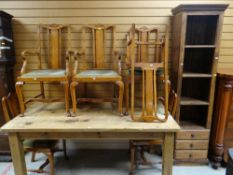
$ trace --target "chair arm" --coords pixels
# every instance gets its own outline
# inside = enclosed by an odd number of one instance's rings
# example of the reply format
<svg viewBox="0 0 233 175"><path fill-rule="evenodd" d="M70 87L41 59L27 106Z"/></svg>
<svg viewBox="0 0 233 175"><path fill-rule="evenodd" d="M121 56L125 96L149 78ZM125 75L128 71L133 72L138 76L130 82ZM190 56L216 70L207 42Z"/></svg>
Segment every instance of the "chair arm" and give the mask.
<svg viewBox="0 0 233 175"><path fill-rule="evenodd" d="M70 50L67 50L66 55L66 59L67 63L66 70L67 74L69 72L70 74L70 70L68 65L70 65L69 63L73 55L74 61L74 67L72 73L72 75L75 75L77 73L78 69L78 58L82 56L83 55L85 55L85 48L83 48L79 50L75 49L75 50L68 49Z"/></svg>
<svg viewBox="0 0 233 175"><path fill-rule="evenodd" d="M35 51L25 50L23 51L22 51L21 55L23 60L23 64L20 72L21 75L25 73L26 68L27 64L27 57L30 56L38 56L39 65L38 68L41 69L41 56L39 51Z"/></svg>
<svg viewBox="0 0 233 175"><path fill-rule="evenodd" d="M123 54L117 50L114 50L113 52L115 57L117 58L117 69L119 74L121 75L122 73L122 56Z"/></svg>
<svg viewBox="0 0 233 175"><path fill-rule="evenodd" d="M78 56L76 57L79 57L86 54L85 53L86 48L84 47L83 47L79 50L77 50L75 54Z"/></svg>
<svg viewBox="0 0 233 175"><path fill-rule="evenodd" d="M76 65L77 60L78 62L76 54L77 50L69 49L66 51L66 75L70 75L71 73L71 68L72 70L71 66L70 61L71 63L72 56L74 58L75 62Z"/></svg>

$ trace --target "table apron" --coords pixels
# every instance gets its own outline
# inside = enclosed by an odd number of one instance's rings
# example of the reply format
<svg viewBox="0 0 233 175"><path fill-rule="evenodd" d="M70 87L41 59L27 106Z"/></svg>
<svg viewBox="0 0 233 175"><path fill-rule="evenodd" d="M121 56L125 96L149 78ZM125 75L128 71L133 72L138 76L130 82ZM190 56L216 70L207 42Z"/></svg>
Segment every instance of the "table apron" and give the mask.
<svg viewBox="0 0 233 175"><path fill-rule="evenodd" d="M15 132L19 135L20 139L84 139L86 140L91 139L95 139L114 140L124 140L135 139L140 140L159 139L164 139L166 132Z"/></svg>

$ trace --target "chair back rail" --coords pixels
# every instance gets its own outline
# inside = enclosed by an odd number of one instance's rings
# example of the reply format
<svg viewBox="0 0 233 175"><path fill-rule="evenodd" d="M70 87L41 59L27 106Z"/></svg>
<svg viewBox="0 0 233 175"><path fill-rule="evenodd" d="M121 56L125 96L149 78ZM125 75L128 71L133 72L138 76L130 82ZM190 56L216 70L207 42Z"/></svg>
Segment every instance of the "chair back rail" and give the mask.
<svg viewBox="0 0 233 175"><path fill-rule="evenodd" d="M39 52L42 53L42 49L45 49L45 51L48 57L48 65L50 69L58 69L62 67L62 58L64 57L62 47L66 47L65 46L69 49L71 48L70 35L70 27L67 25L55 24L51 24L49 25L39 25L38 35L39 41ZM68 39L67 46L66 46L64 38L64 35L67 34ZM40 61L40 70L41 68L41 59Z"/></svg>
<svg viewBox="0 0 233 175"><path fill-rule="evenodd" d="M115 26L113 25L101 25L99 24L94 26L90 26L88 25L83 27L82 32L82 50L86 50L87 45L86 41L87 39L87 35L90 34L92 39L92 47L93 69L109 69L109 67L107 67L105 63L106 63L105 57L106 55L106 34L107 32L111 32L112 33L110 49L110 60L114 61L114 69L118 70L118 65L116 65L115 50L116 52L115 43ZM88 55L84 54L84 59L86 59L85 57Z"/></svg>

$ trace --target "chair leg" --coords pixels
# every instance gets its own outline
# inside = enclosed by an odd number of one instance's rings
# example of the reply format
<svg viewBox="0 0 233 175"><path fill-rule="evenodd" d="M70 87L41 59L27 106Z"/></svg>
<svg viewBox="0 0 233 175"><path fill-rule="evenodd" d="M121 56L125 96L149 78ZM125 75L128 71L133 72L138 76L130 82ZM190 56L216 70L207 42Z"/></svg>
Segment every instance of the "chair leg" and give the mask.
<svg viewBox="0 0 233 175"><path fill-rule="evenodd" d="M144 152L145 154L145 150L143 146L142 147L140 151L140 156L142 160L144 165L147 165L151 163L146 159Z"/></svg>
<svg viewBox="0 0 233 175"><path fill-rule="evenodd" d="M126 79L125 86L125 115L128 115L129 107L129 83Z"/></svg>
<svg viewBox="0 0 233 175"><path fill-rule="evenodd" d="M64 156L67 161L68 159L66 146L66 140L62 140L63 148Z"/></svg>
<svg viewBox="0 0 233 175"><path fill-rule="evenodd" d="M77 109L76 110L77 106L76 93L76 88L78 84L78 82L72 82L70 85L70 90L71 94L72 102L73 113L75 114Z"/></svg>
<svg viewBox="0 0 233 175"><path fill-rule="evenodd" d="M68 115L69 113L69 82L67 81L65 81L61 83L64 85L65 98L66 112Z"/></svg>
<svg viewBox="0 0 233 175"><path fill-rule="evenodd" d="M31 162L35 162L36 152L33 151L32 153Z"/></svg>
<svg viewBox="0 0 233 175"><path fill-rule="evenodd" d="M131 162L130 173L128 174L133 175L134 174L135 168L135 147L131 142L130 140L130 152Z"/></svg>
<svg viewBox="0 0 233 175"><path fill-rule="evenodd" d="M48 153L50 154L47 154L50 166L50 175L55 175L55 172L54 167L55 169L54 164L54 156L52 152Z"/></svg>
<svg viewBox="0 0 233 175"><path fill-rule="evenodd" d="M117 86L118 84L119 90L118 105L118 109L121 116L123 116L123 107L122 109L123 103L123 99L124 87L124 83L121 81L116 81Z"/></svg>
<svg viewBox="0 0 233 175"><path fill-rule="evenodd" d="M20 108L20 112L23 114L25 111L25 106L23 96L22 87L24 84L24 82L19 81L21 82L16 82L16 87L15 85L16 89L16 92L18 97Z"/></svg>
<svg viewBox="0 0 233 175"><path fill-rule="evenodd" d="M47 155L46 153L47 158L45 162L40 166L38 170L31 170L29 171L40 173L45 173L44 169L49 163L48 153Z"/></svg>
<svg viewBox="0 0 233 175"><path fill-rule="evenodd" d="M42 98L45 99L44 86L44 84L41 80L40 85L40 87Z"/></svg>

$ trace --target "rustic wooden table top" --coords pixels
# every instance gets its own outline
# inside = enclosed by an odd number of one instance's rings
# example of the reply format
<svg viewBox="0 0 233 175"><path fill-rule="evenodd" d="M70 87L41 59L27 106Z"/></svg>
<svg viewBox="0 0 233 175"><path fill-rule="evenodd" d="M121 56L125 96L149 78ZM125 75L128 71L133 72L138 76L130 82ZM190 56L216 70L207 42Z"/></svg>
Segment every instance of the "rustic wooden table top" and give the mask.
<svg viewBox="0 0 233 175"><path fill-rule="evenodd" d="M131 120L130 116L120 117L117 111L112 109L113 108L105 107L101 108L97 106L92 106L86 105L80 109L75 117L67 117L64 108L64 104L60 103L48 104L40 104L32 105L23 117L18 116L6 124L0 129L6 132L177 132L180 128L174 119L170 115L168 120L164 123L158 122L147 123L143 122L135 122Z"/></svg>

